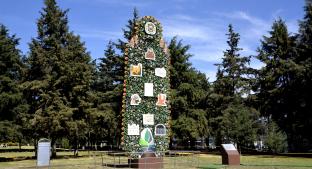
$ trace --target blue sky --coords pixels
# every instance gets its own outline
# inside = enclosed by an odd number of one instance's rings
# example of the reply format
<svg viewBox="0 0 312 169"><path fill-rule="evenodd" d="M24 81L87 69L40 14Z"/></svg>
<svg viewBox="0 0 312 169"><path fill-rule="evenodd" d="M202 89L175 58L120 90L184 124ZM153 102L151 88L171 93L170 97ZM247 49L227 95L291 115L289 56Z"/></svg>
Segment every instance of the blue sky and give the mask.
<svg viewBox="0 0 312 169"><path fill-rule="evenodd" d="M178 36L184 43L192 46L189 52L194 55L190 60L195 68L206 74L210 82L215 79L216 66L214 64L220 62L223 52L226 48L226 36L228 24L233 24L234 30L241 35L240 47L244 48L241 55L256 55L256 49L259 44L261 37L269 31L273 21L279 17L285 20L291 33L296 33L298 28L298 20L302 19L304 14L303 10L304 0L264 0L260 1L252 0L56 0L62 9L69 9L69 22L70 30L80 35L93 59L96 59L103 56L104 51L109 40L116 40L122 37L122 29L126 24L128 19L132 17L133 8L137 6L140 16L150 15L155 17L163 24L164 36L167 42L174 36ZM39 12L43 6L43 0L7 0L0 3L0 23L6 25L11 34L15 34L21 39L19 47L26 56L28 51L28 44L32 37L36 37L36 21L40 16ZM263 65L254 59L250 66L257 68Z"/></svg>

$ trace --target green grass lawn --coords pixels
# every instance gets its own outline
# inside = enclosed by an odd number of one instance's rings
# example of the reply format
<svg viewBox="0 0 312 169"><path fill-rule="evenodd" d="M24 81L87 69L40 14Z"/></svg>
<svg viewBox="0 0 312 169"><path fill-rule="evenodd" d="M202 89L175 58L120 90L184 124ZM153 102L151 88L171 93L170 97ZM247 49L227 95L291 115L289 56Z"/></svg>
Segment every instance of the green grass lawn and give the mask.
<svg viewBox="0 0 312 169"><path fill-rule="evenodd" d="M196 156L189 155L191 156L169 157L165 157L164 161L165 165L164 166L165 168L184 169L198 168L209 169L223 169L227 168L232 169L308 169L312 168L312 158L292 157L281 156L259 155L254 156L250 155L246 156L241 156L241 165L232 167L221 165L221 156L217 155L205 154L200 155ZM87 154L88 152L80 152L80 155L86 155L78 158L71 158L55 159L51 160L51 168L56 169L77 169L75 168L84 169L94 169L103 168L102 163L102 157L98 154L94 157L91 152L89 157ZM0 162L0 169L19 169L26 168L28 169L35 168L36 162L35 160L21 160L23 161L5 162ZM115 160L116 164L120 160L121 163L127 164L127 157L122 156L115 158L111 156L103 155L103 163L111 163ZM68 152L59 152L58 155L67 155L67 153L73 154ZM13 156L18 154L7 153L8 156ZM26 153L22 153L18 155L20 156L29 155ZM3 152L2 156L6 155Z"/></svg>
<svg viewBox="0 0 312 169"><path fill-rule="evenodd" d="M0 157L12 158L21 157L33 157L35 156L35 152L9 152L1 153L0 151ZM67 156L74 155L74 153L69 151L63 151L61 152L57 152L57 156ZM88 151L80 151L79 154L79 156L84 156L89 155Z"/></svg>
<svg viewBox="0 0 312 169"><path fill-rule="evenodd" d="M7 147L0 147L0 149L19 149L19 146L9 146ZM21 146L21 149L34 149L34 146Z"/></svg>
<svg viewBox="0 0 312 169"><path fill-rule="evenodd" d="M240 161L241 159L241 165L239 166L234 166L232 167L220 165L222 163L221 156L215 155L201 155L199 158L201 168L209 169L218 168L249 169L281 169L285 168L292 169L311 169L312 167L312 158L292 157L282 156L260 155L255 155L241 156Z"/></svg>

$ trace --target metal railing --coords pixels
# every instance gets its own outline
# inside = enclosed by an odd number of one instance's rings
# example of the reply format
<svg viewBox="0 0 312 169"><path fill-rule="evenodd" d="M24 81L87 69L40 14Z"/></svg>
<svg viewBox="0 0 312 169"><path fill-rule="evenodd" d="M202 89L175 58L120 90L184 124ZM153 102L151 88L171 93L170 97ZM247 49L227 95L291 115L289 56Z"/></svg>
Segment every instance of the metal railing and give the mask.
<svg viewBox="0 0 312 169"><path fill-rule="evenodd" d="M139 165L144 168L150 168L147 166L157 166L156 168L198 168L199 166L199 151L172 151L160 152L156 152L156 157L150 157L132 158L135 157L140 157L142 154L142 152L121 152L103 151L93 152L94 164L96 166L100 165L104 168L130 168Z"/></svg>

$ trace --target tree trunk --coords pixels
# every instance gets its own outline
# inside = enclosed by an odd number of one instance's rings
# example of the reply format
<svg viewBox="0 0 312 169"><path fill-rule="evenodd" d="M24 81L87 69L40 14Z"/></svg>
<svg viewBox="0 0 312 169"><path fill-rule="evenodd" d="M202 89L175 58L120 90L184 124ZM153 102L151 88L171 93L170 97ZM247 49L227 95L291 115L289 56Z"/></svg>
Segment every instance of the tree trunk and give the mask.
<svg viewBox="0 0 312 169"><path fill-rule="evenodd" d="M56 158L56 146L55 139L52 138L51 141L51 158Z"/></svg>
<svg viewBox="0 0 312 169"><path fill-rule="evenodd" d="M205 149L209 149L208 150L210 149L209 144L210 146L209 141L210 136L209 135L206 139L205 137L205 141L206 145Z"/></svg>
<svg viewBox="0 0 312 169"><path fill-rule="evenodd" d="M34 143L35 155L36 159L38 154L37 149L37 139L34 139Z"/></svg>
<svg viewBox="0 0 312 169"><path fill-rule="evenodd" d="M195 144L196 146L196 139L190 138L190 148L191 150L195 150L196 149Z"/></svg>
<svg viewBox="0 0 312 169"><path fill-rule="evenodd" d="M21 142L22 142L20 138L19 140L19 151L21 151Z"/></svg>
<svg viewBox="0 0 312 169"><path fill-rule="evenodd" d="M75 141L75 145L74 156L77 157L78 155L78 138L76 138Z"/></svg>

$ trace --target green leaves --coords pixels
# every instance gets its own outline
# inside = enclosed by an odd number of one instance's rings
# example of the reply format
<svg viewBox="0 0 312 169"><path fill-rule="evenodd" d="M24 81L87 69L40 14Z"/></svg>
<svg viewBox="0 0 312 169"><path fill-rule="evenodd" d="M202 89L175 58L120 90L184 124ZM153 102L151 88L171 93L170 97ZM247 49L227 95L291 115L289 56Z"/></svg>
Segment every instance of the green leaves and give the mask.
<svg viewBox="0 0 312 169"><path fill-rule="evenodd" d="M287 138L286 134L283 131L282 132L274 121L270 121L268 124L266 134L265 144L271 152L276 153L281 153L286 151L287 149Z"/></svg>
<svg viewBox="0 0 312 169"><path fill-rule="evenodd" d="M259 117L256 110L254 110L242 104L231 104L222 112L223 114L220 126L221 126L221 132L222 134L226 139L223 141L228 143L232 142L236 143L240 146L244 146L246 147L249 145L253 144L253 143L256 139L257 127L258 129L257 122Z"/></svg>

